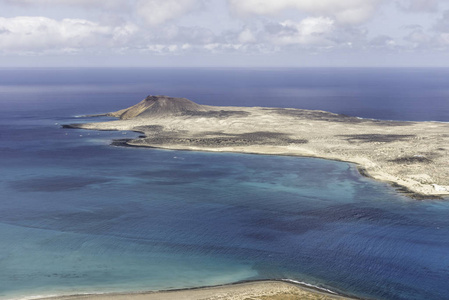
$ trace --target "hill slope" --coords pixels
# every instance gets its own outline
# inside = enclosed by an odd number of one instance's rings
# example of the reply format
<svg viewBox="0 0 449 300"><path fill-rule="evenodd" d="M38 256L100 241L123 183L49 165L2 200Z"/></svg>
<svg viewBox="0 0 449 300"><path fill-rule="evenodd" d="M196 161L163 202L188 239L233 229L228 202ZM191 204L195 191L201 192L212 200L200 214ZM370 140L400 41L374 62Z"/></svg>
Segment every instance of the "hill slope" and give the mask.
<svg viewBox="0 0 449 300"><path fill-rule="evenodd" d="M179 98L164 96L154 96L150 95L137 104L128 108L107 114L110 116L117 117L123 120L127 120L136 118L159 117L185 113L206 111L206 109L201 105L195 103L185 98Z"/></svg>

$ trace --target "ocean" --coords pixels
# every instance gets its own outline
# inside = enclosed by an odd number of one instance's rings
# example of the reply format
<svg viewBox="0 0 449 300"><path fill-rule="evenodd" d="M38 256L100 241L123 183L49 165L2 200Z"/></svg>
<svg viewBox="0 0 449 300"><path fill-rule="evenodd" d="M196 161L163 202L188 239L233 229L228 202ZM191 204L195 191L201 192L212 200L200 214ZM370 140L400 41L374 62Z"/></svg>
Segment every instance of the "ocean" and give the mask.
<svg viewBox="0 0 449 300"><path fill-rule="evenodd" d="M449 122L449 69L0 69L0 299L14 299L40 295L173 289L223 284L247 280L270 279L288 279L307 283L336 292L372 299L449 299L449 199L418 201L405 197L388 185L361 176L353 164L309 158L161 150L110 146L111 140L138 136L131 132L88 131L62 128L62 124L108 120L109 118L87 118L82 115L113 111L133 105L150 94L184 97L201 104L231 106L257 106L317 109L366 118L400 120Z"/></svg>

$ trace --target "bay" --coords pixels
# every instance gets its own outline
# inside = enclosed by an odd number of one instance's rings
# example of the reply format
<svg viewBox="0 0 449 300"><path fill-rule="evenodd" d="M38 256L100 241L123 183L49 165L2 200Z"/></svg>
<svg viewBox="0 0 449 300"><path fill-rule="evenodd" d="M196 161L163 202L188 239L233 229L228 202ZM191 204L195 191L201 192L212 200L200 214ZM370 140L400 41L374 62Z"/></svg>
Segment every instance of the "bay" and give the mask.
<svg viewBox="0 0 449 300"><path fill-rule="evenodd" d="M293 107L325 110L368 118L448 121L447 70L433 69L402 70L398 69L226 70L206 69L5 69L0 71L0 298L6 298L66 293L149 290L213 285L253 279L291 279L358 296L379 299L449 299L449 226L447 201L417 201L402 196L389 186L360 176L354 165L318 159L127 148L109 146L111 139L137 136L133 133L87 131L61 128L61 124L105 120L79 117L80 115L112 111L135 104L148 94L165 94L185 97L203 104L224 105Z"/></svg>

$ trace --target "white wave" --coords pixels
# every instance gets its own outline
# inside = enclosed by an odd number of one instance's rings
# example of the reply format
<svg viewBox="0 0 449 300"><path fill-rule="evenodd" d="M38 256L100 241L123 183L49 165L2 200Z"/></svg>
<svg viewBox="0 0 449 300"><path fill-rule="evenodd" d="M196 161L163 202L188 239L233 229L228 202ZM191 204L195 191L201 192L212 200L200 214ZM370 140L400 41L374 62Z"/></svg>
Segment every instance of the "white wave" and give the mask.
<svg viewBox="0 0 449 300"><path fill-rule="evenodd" d="M298 281L291 279L281 279L282 281L289 282L305 286L320 290L333 294L337 295L337 293L333 291L319 286L313 285L312 284L300 281Z"/></svg>

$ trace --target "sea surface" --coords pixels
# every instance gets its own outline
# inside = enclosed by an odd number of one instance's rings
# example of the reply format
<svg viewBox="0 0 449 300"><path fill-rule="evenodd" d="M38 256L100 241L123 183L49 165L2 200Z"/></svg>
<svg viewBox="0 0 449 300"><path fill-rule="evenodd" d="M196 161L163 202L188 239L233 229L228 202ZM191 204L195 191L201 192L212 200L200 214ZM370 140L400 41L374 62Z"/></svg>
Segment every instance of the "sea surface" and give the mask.
<svg viewBox="0 0 449 300"><path fill-rule="evenodd" d="M403 196L386 184L362 177L352 164L307 158L177 151L109 146L111 140L138 136L131 132L100 132L61 128L61 124L100 121L108 118L86 118L81 115L108 112L131 106L150 94L186 97L201 104L222 105L288 107L326 110L366 118L449 122L449 69L37 69L0 69L0 299L23 298L29 296L97 292L153 290L194 287L260 279L287 279L304 282L337 292L372 299L449 299L449 199L418 201Z"/></svg>

